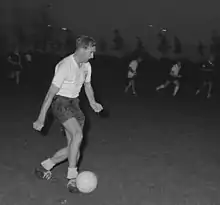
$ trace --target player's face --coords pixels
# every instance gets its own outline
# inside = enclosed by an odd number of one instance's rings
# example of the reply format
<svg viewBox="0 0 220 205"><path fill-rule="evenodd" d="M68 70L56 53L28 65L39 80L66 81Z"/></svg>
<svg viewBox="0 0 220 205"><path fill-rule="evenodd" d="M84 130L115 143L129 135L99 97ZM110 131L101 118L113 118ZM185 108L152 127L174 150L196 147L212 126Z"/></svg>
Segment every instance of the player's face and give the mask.
<svg viewBox="0 0 220 205"><path fill-rule="evenodd" d="M94 45L93 47L89 47L85 49L83 49L83 60L84 62L88 62L90 59L94 58L94 54L96 50L96 48Z"/></svg>

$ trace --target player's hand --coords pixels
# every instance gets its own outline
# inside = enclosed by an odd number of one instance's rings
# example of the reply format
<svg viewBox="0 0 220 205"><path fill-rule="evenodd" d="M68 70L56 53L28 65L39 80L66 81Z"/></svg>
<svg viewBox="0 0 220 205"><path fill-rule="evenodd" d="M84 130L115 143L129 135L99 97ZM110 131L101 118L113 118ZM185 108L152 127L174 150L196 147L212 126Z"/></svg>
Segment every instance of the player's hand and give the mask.
<svg viewBox="0 0 220 205"><path fill-rule="evenodd" d="M102 105L96 102L92 103L90 105L95 112L101 112L103 109Z"/></svg>
<svg viewBox="0 0 220 205"><path fill-rule="evenodd" d="M40 130L44 127L44 123L42 122L38 119L39 120L36 120L33 124L33 128L38 131L42 131Z"/></svg>

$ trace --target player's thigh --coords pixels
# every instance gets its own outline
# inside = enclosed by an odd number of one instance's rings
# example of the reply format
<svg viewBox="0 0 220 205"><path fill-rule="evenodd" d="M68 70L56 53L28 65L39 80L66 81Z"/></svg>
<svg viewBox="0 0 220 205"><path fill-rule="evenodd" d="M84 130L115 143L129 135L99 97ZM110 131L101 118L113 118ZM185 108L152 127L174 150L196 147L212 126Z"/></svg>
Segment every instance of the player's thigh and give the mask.
<svg viewBox="0 0 220 205"><path fill-rule="evenodd" d="M177 86L181 85L180 84L179 80L174 80L173 83Z"/></svg>
<svg viewBox="0 0 220 205"><path fill-rule="evenodd" d="M134 84L135 83L135 79L133 78L131 78L131 84Z"/></svg>
<svg viewBox="0 0 220 205"><path fill-rule="evenodd" d="M63 121L63 125L67 134L67 140L70 141L71 139L71 137L73 137L77 135L83 136L82 135L82 129L79 123L76 118L73 117L69 119L64 122Z"/></svg>
<svg viewBox="0 0 220 205"><path fill-rule="evenodd" d="M164 84L166 86L170 84L172 82L170 80L166 80Z"/></svg>

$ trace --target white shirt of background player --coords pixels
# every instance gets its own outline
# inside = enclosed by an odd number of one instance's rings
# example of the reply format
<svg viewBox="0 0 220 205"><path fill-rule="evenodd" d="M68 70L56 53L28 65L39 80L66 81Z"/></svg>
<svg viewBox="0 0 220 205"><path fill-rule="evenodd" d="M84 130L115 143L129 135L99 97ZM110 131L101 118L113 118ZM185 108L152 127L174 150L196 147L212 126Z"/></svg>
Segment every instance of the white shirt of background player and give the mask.
<svg viewBox="0 0 220 205"><path fill-rule="evenodd" d="M133 78L136 74L137 76L137 72L136 72L138 65L138 61L136 60L132 60L129 65L128 78Z"/></svg>
<svg viewBox="0 0 220 205"><path fill-rule="evenodd" d="M28 62L32 62L32 56L31 55L27 53L25 56L25 57L27 61Z"/></svg>
<svg viewBox="0 0 220 205"><path fill-rule="evenodd" d="M179 73L181 68L181 64L179 63L176 64L172 66L174 67L171 68L170 75L176 77L180 77Z"/></svg>

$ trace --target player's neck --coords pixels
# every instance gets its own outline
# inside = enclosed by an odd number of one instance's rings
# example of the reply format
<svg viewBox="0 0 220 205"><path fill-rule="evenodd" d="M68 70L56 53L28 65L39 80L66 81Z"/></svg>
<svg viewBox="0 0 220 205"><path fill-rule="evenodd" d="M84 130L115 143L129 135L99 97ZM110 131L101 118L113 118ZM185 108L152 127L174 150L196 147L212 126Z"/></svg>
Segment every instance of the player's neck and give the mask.
<svg viewBox="0 0 220 205"><path fill-rule="evenodd" d="M76 51L73 55L73 57L79 68L81 68L83 63L80 59L79 55Z"/></svg>

